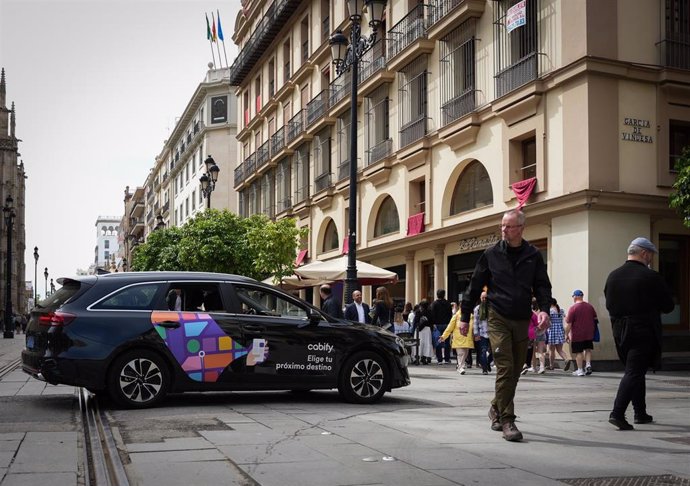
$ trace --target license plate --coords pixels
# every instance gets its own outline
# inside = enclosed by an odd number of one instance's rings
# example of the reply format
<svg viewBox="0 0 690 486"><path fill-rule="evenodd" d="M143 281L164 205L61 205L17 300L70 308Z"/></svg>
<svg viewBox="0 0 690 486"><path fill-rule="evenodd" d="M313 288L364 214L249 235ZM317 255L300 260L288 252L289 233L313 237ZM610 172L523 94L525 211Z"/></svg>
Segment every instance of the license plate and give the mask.
<svg viewBox="0 0 690 486"><path fill-rule="evenodd" d="M34 346L34 336L27 336L26 339L26 345L27 349L32 349Z"/></svg>

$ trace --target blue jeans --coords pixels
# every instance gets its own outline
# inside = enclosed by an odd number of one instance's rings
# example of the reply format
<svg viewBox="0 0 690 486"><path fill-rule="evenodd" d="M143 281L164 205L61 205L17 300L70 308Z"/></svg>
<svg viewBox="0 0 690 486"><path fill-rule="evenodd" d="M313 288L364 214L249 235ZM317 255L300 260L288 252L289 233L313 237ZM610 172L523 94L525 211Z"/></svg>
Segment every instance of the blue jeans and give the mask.
<svg viewBox="0 0 690 486"><path fill-rule="evenodd" d="M477 350L478 357L478 361L481 366L483 371L489 371L489 360L490 346L490 342L488 338L480 337L480 341L475 341L475 346Z"/></svg>
<svg viewBox="0 0 690 486"><path fill-rule="evenodd" d="M437 360L439 363L443 361L445 355L445 362L450 363L451 361L451 339L446 339L442 344L434 343L436 352ZM445 325L436 325L436 327L442 335L445 330L447 326Z"/></svg>

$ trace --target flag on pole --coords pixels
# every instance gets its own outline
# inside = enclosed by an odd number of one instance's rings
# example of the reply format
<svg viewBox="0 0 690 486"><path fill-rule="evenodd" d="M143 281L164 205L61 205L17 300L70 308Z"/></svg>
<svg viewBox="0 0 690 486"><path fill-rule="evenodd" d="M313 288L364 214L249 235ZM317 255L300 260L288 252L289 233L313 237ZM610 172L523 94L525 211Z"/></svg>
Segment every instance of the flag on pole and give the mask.
<svg viewBox="0 0 690 486"><path fill-rule="evenodd" d="M213 12L212 15L212 40L213 42L217 42L217 37L215 19Z"/></svg>
<svg viewBox="0 0 690 486"><path fill-rule="evenodd" d="M217 9L217 22L218 26L217 35L218 39L219 39L224 42L224 38L221 24L221 20L219 11Z"/></svg>
<svg viewBox="0 0 690 486"><path fill-rule="evenodd" d="M207 36L207 40L212 41L212 34L208 18L206 13Z"/></svg>

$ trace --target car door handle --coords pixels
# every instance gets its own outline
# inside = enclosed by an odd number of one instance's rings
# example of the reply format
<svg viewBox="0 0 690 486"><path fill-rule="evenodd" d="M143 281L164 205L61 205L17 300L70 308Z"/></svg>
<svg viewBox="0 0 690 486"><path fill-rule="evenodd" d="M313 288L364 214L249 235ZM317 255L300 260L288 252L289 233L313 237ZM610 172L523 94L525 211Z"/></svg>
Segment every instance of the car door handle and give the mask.
<svg viewBox="0 0 690 486"><path fill-rule="evenodd" d="M176 321L164 321L158 324L161 325L159 326L170 329L175 329L180 327L180 323Z"/></svg>
<svg viewBox="0 0 690 486"><path fill-rule="evenodd" d="M262 332L266 329L265 328L264 326L254 325L245 325L244 328L245 331L250 332Z"/></svg>

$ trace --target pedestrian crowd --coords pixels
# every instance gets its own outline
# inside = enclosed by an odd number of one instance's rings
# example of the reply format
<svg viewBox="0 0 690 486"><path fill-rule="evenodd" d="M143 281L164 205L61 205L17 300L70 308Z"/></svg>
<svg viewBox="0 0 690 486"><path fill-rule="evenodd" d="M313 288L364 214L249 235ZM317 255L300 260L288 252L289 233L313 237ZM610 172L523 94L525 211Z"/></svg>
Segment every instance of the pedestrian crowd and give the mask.
<svg viewBox="0 0 690 486"><path fill-rule="evenodd" d="M457 373L464 376L473 365L485 376L495 371L495 395L488 412L491 430L502 432L507 441L520 441L524 437L515 424L514 399L519 378L530 372L541 374L561 368L575 377L585 377L593 374L592 357L595 343L600 339L597 312L579 288L571 292L572 304L565 311L554 298L545 263L539 250L522 238L526 216L519 210L505 212L501 224L501 240L481 254L460 302L449 302L444 289L437 289L435 301L422 300L418 303L395 307L386 287L378 287L371 308L362 302L361 292L353 291L353 303L345 307L345 318L386 328L408 340L413 365L446 365L455 361ZM671 294L662 276L649 268L657 249L649 239L638 237L629 244L626 264L610 273L604 288L607 309L610 314L616 348L625 368L609 419L610 423L622 430L633 430L625 417L626 410L632 402L635 424L651 423L653 419L647 412L645 397L645 373L659 362L661 351L661 313L669 313L675 307ZM322 309L335 317L342 317L340 302L334 301L329 286L321 287ZM569 344L571 358L565 351L564 344Z"/></svg>

